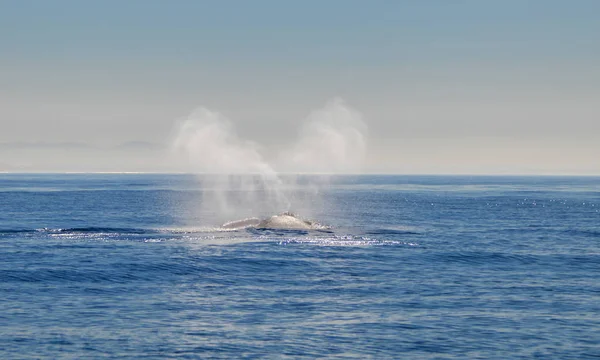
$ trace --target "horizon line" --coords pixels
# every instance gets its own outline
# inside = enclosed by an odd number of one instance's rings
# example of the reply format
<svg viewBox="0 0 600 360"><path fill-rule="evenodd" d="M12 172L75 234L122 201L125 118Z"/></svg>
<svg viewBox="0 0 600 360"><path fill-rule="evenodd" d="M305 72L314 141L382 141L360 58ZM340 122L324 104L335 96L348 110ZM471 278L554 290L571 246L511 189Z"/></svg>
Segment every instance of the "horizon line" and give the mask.
<svg viewBox="0 0 600 360"><path fill-rule="evenodd" d="M487 177L593 177L600 177L600 173L470 173L466 172L448 173L413 173L391 172L374 172L352 173L295 173L283 172L275 174L282 176L441 176ZM237 173L233 174L219 173L186 172L134 171L0 171L0 174L7 175L106 175L183 175L206 176L216 176L231 175L235 176L246 175L253 175L251 176L262 175L259 173Z"/></svg>

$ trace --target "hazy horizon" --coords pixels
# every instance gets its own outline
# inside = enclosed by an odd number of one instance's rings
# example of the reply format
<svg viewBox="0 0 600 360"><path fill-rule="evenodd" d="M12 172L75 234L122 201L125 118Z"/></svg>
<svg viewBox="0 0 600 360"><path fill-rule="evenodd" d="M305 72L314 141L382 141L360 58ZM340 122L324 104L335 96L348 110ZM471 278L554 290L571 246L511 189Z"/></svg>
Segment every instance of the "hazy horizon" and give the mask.
<svg viewBox="0 0 600 360"><path fill-rule="evenodd" d="M600 5L597 1L412 2L348 1L285 3L274 1L239 2L161 1L85 2L60 0L52 2L0 1L0 168L0 172L125 172L182 173L199 172L184 164L173 143L182 135L180 124L199 108L221 114L227 124L223 142L216 142L211 149L231 144L229 155L252 153L251 163L279 172L309 172L314 158L314 173L338 164L335 173L509 175L600 175L600 23L596 20ZM323 111L334 98L342 98L349 109L360 115L361 126L349 128L343 120L324 130L321 125L310 127L312 113ZM196 144L183 146L194 151L196 166L208 166L197 144L211 139L198 124ZM326 134L341 134L336 143L325 144ZM238 171L244 159L228 169Z"/></svg>

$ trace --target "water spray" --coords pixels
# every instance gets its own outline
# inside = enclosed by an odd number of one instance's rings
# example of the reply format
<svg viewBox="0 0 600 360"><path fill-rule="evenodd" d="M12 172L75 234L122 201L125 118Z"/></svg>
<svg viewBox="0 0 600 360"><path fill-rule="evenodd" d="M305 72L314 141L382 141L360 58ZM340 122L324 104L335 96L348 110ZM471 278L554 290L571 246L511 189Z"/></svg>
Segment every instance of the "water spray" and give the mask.
<svg viewBox="0 0 600 360"><path fill-rule="evenodd" d="M321 175L357 172L362 166L366 150L366 126L360 113L345 104L342 99L336 98L327 103L324 107L311 113L303 123L296 140L276 157L274 164L268 163L260 153L258 144L238 137L232 122L221 114L203 107L197 109L178 125L173 144L176 154L186 159L186 171L197 174L202 191L201 216L209 221L223 221L248 217L262 217L295 209L307 214L312 214L322 188L328 181L328 177ZM322 174L303 183L304 190L299 192L298 174Z"/></svg>

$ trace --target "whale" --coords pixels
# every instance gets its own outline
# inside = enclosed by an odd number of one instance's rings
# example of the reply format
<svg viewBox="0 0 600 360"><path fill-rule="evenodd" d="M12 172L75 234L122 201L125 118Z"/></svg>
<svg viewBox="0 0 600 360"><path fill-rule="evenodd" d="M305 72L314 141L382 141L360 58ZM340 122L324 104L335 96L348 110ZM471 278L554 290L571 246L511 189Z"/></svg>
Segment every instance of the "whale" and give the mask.
<svg viewBox="0 0 600 360"><path fill-rule="evenodd" d="M246 219L238 220L225 223L221 225L222 230L223 229L241 229L251 227L256 227L259 223L260 225L261 220L257 218L248 218Z"/></svg>
<svg viewBox="0 0 600 360"><path fill-rule="evenodd" d="M289 211L263 219L255 218L249 218L225 223L220 227L224 229L233 229L231 230L248 228L265 229L276 229L299 230L321 229L323 226L313 221L303 219L290 212Z"/></svg>

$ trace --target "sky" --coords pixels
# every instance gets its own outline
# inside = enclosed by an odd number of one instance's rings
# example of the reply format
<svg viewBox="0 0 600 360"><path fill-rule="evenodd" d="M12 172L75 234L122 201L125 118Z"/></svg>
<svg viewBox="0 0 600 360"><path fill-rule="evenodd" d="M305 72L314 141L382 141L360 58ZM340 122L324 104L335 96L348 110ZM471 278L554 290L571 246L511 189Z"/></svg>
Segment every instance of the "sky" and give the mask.
<svg viewBox="0 0 600 360"><path fill-rule="evenodd" d="M266 159L283 152L296 139L304 119L336 97L360 113L368 127L366 155L360 172L411 174L575 174L600 175L600 1L504 0L353 1L349 0L307 1L154 1L0 0L0 171L85 172L123 171L162 172L182 171L171 146L179 122L201 106L230 118L239 136L258 144Z"/></svg>

